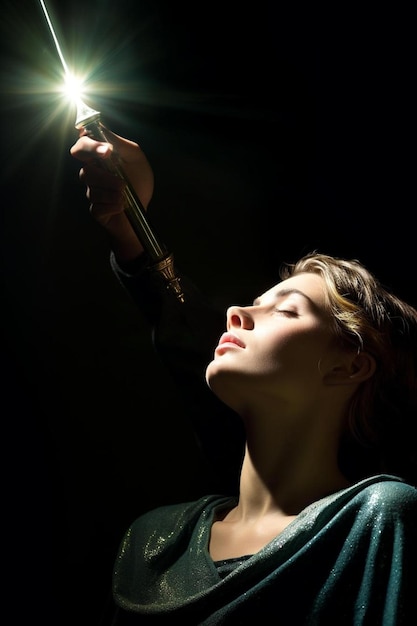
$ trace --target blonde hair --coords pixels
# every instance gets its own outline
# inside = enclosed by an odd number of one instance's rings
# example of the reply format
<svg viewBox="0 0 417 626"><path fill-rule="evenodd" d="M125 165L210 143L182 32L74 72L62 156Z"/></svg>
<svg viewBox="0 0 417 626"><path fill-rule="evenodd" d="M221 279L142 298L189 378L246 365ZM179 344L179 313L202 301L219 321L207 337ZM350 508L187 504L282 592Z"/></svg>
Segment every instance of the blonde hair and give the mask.
<svg viewBox="0 0 417 626"><path fill-rule="evenodd" d="M417 463L415 450L417 431L417 310L391 293L357 260L348 260L314 252L303 257L294 264L286 264L281 268L280 275L282 279L306 272L318 273L325 280L327 305L332 318L335 337L345 346L368 352L374 357L377 366L375 374L359 387L351 402L347 419L348 431L341 447L341 463L349 465L345 470L353 478L358 478L377 471L396 474L415 484L417 480Z"/></svg>

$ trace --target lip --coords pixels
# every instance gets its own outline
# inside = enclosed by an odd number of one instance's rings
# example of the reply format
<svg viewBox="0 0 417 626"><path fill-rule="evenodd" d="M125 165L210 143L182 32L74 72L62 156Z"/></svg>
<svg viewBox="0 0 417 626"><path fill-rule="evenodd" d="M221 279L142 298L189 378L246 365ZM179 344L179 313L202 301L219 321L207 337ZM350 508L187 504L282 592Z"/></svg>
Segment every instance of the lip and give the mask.
<svg viewBox="0 0 417 626"><path fill-rule="evenodd" d="M215 352L223 352L225 348L242 348L242 349L246 348L245 344L235 335L229 332L227 332L222 334Z"/></svg>

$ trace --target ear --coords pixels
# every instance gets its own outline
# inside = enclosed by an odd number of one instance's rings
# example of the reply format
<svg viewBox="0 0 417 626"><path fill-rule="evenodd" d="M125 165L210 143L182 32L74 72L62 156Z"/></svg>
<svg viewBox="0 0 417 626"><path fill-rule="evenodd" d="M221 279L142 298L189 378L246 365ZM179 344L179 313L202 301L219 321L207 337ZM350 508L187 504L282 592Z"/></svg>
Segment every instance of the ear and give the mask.
<svg viewBox="0 0 417 626"><path fill-rule="evenodd" d="M362 382L372 377L376 370L376 362L374 357L366 351L357 353L352 361L351 368L351 373L349 377L354 382Z"/></svg>
<svg viewBox="0 0 417 626"><path fill-rule="evenodd" d="M349 355L348 354L341 365L340 363L328 372L325 377L326 384L333 385L345 385L362 383L372 377L376 369L376 363L374 357L366 351Z"/></svg>

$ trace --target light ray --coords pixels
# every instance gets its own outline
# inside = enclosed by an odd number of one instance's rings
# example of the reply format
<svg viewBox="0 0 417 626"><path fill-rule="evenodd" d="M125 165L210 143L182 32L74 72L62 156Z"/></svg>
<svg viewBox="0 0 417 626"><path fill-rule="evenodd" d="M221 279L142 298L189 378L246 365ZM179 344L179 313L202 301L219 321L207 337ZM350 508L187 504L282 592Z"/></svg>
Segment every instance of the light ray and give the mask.
<svg viewBox="0 0 417 626"><path fill-rule="evenodd" d="M70 76L70 72L66 62L63 54L58 40L53 26L48 12L45 4L43 0L39 0L46 19L47 23L55 44L57 51L65 72L66 76Z"/></svg>
<svg viewBox="0 0 417 626"><path fill-rule="evenodd" d="M44 14L51 34L59 57L61 61L65 74L64 79L64 83L61 89L61 91L65 94L72 100L76 102L83 96L84 88L84 78L77 76L72 72L70 70L64 56L53 25L46 7L44 0L39 0L42 9Z"/></svg>

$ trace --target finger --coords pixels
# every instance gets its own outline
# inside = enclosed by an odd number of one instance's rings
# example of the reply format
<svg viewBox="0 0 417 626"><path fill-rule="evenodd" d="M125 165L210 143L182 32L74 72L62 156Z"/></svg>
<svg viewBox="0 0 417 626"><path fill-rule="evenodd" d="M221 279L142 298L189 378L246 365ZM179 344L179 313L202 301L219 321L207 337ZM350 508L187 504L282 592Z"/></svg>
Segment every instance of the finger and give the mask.
<svg viewBox="0 0 417 626"><path fill-rule="evenodd" d="M87 198L94 204L106 205L110 205L119 207L124 208L124 199L123 195L120 190L115 189L103 188L96 187L92 188L88 187L86 193Z"/></svg>
<svg viewBox="0 0 417 626"><path fill-rule="evenodd" d="M117 215L123 214L125 209L123 204L117 203L113 204L103 203L104 204L92 202L89 209L91 214L95 220L104 224Z"/></svg>
<svg viewBox="0 0 417 626"><path fill-rule="evenodd" d="M139 144L118 135L103 126L103 131L105 136L112 148L125 163L131 163L139 161L146 158Z"/></svg>
<svg viewBox="0 0 417 626"><path fill-rule="evenodd" d="M122 179L105 168L101 167L94 160L93 162L85 164L79 173L80 180L85 184L91 187L98 186L98 187L121 190L125 187L125 183Z"/></svg>
<svg viewBox="0 0 417 626"><path fill-rule="evenodd" d="M109 143L99 142L83 134L70 149L71 156L85 162L90 162L98 158L100 159L110 158L112 153L112 147Z"/></svg>

